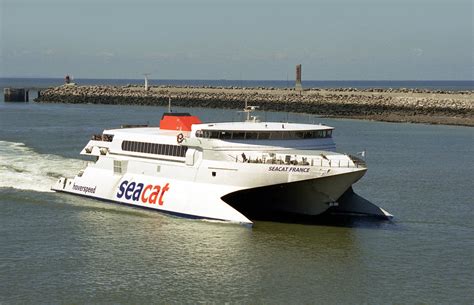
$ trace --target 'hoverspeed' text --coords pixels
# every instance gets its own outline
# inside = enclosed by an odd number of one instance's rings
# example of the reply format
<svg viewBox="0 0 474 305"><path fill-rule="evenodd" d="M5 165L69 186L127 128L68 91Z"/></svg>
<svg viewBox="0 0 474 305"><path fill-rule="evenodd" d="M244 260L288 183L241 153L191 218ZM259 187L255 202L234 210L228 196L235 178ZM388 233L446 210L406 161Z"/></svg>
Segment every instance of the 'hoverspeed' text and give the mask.
<svg viewBox="0 0 474 305"><path fill-rule="evenodd" d="M77 186L74 182L72 189L77 191L82 192L85 194L90 193L95 193L96 189L96 187L90 187L78 185Z"/></svg>

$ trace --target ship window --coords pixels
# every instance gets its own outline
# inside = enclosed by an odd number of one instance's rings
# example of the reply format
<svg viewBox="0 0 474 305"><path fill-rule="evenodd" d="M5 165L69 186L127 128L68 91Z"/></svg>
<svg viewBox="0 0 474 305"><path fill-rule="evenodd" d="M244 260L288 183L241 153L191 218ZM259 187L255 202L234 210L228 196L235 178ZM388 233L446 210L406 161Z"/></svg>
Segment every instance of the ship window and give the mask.
<svg viewBox="0 0 474 305"><path fill-rule="evenodd" d="M269 139L270 137L270 132L260 132L258 137L260 138L258 139Z"/></svg>
<svg viewBox="0 0 474 305"><path fill-rule="evenodd" d="M246 139L251 139L249 140L257 139L258 137L258 133L256 132L246 132Z"/></svg>
<svg viewBox="0 0 474 305"><path fill-rule="evenodd" d="M113 166L114 174L122 174L122 162L117 160L114 160L113 162Z"/></svg>
<svg viewBox="0 0 474 305"><path fill-rule="evenodd" d="M112 142L113 140L114 135L104 134L104 141L108 142Z"/></svg>
<svg viewBox="0 0 474 305"><path fill-rule="evenodd" d="M220 134L220 139L231 139L232 135L232 133L227 131L221 131Z"/></svg>
<svg viewBox="0 0 474 305"><path fill-rule="evenodd" d="M305 132L301 131L297 131L296 133L295 131L295 138L296 138L300 139L305 138Z"/></svg>
<svg viewBox="0 0 474 305"><path fill-rule="evenodd" d="M128 151L144 153L164 155L183 157L186 155L187 147L183 146L164 144L160 144L143 142L127 141L123 141L121 146L123 151Z"/></svg>
<svg viewBox="0 0 474 305"><path fill-rule="evenodd" d="M232 137L232 139L238 139L236 140L245 139L245 132L238 131L234 131Z"/></svg>
<svg viewBox="0 0 474 305"><path fill-rule="evenodd" d="M203 133L203 137L206 138L210 138L211 136L211 132L207 130L206 129Z"/></svg>
<svg viewBox="0 0 474 305"><path fill-rule="evenodd" d="M280 132L271 132L270 135L270 139L281 139L282 137L282 133Z"/></svg>

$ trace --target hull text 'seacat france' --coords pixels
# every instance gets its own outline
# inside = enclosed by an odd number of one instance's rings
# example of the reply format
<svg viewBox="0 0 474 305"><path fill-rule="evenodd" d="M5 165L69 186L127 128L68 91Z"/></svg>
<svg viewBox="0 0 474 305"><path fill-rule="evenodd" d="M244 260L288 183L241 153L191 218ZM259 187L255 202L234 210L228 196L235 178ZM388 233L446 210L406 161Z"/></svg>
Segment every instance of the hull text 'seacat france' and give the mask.
<svg viewBox="0 0 474 305"><path fill-rule="evenodd" d="M333 127L322 125L267 122L261 122L253 118L243 122L221 123L202 123L197 117L184 113L164 113L159 127L131 126L116 129L106 130L100 135L94 136L84 148L81 154L95 157L96 161L90 164L73 178L61 178L53 185L52 190L70 193L147 208L185 217L251 224L247 214L257 211L269 214L278 213L305 215L318 215L325 212L364 214L390 218L390 214L353 193L351 186L363 176L368 168L360 158L335 152L335 145L332 138ZM247 106L246 112L254 110Z"/></svg>

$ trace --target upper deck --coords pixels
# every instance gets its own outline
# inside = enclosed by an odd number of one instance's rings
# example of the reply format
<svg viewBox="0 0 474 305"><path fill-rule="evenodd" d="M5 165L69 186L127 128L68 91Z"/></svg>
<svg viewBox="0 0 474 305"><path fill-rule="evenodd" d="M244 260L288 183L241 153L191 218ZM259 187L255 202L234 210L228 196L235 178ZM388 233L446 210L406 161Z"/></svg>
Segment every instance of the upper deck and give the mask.
<svg viewBox="0 0 474 305"><path fill-rule="evenodd" d="M324 125L289 123L248 121L244 122L201 123L199 118L186 114L164 114L159 127L129 126L122 128L104 130L102 135L94 136L91 142L84 148L83 153L95 155L110 153L151 157L156 158L165 156L174 158L184 157L188 149L192 147L201 151L253 151L289 149L325 150L334 152L335 146L332 137L333 127Z"/></svg>
<svg viewBox="0 0 474 305"><path fill-rule="evenodd" d="M333 127L322 125L303 124L293 123L261 122L233 122L229 123L199 124L192 125L192 133L195 137L202 138L220 139L227 140L296 140L322 138L331 138Z"/></svg>
<svg viewBox="0 0 474 305"><path fill-rule="evenodd" d="M335 128L320 124L317 125L313 124L287 123L275 122L255 122L251 121L249 122L234 122L212 123L193 124L192 130L208 130L212 131L216 130L239 131L280 131L284 130L288 131L325 130L332 130Z"/></svg>

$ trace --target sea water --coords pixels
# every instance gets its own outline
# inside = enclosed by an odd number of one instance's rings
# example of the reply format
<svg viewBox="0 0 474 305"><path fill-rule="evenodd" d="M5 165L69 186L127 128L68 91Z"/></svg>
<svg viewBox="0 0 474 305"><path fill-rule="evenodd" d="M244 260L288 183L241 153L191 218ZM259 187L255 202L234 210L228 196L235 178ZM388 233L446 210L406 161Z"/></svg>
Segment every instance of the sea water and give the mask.
<svg viewBox="0 0 474 305"><path fill-rule="evenodd" d="M305 88L357 88L361 89L370 88L412 88L438 90L461 91L470 91L474 90L474 80L447 80L415 81L383 80L303 80L301 85ZM149 85L154 86L164 85L177 86L201 86L244 87L257 87L294 88L295 84L293 80L229 80L223 79L217 80L153 79L149 79ZM61 78L4 78L0 77L0 88L7 87L34 88L44 88L63 85L65 80ZM144 79L76 79L73 81L79 85L114 85L118 86L133 85L144 85ZM35 97L36 91L34 90L34 94L30 95L30 99Z"/></svg>
<svg viewBox="0 0 474 305"><path fill-rule="evenodd" d="M474 133L473 128L330 119L298 114L276 113L258 113L262 119L308 123L321 122L335 127L334 137L339 151L355 153L365 150L369 171L354 187L355 191L393 214L394 221L374 222L360 219L346 226L256 221L253 228L170 217L157 212L138 209L50 191L50 187L59 176L74 176L86 163L78 154L93 134L125 124L157 124L165 108L159 107L18 103L0 103L0 304L76 303L133 304L168 303L325 304L383 304L387 303L470 304L474 301L474 214ZM242 114L231 110L177 108L176 111L188 111L208 121L242 120Z"/></svg>

